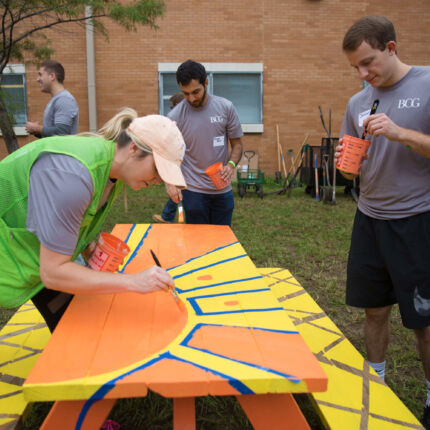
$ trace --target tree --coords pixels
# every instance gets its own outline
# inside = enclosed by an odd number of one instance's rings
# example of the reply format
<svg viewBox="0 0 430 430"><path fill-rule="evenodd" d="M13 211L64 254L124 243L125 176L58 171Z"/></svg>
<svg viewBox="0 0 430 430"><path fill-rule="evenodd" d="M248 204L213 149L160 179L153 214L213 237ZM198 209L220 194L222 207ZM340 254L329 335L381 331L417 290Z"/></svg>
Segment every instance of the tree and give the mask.
<svg viewBox="0 0 430 430"><path fill-rule="evenodd" d="M165 10L165 4L163 0L133 0L125 4L119 0L0 0L1 27L0 32L0 85L2 81L3 72L10 60L14 59L20 61L30 57L37 62L50 58L53 52L50 41L43 33L43 30L66 23L72 23L81 24L91 20L95 30L103 34L107 37L108 33L103 23L103 19L110 18L128 31L135 31L139 25L148 25L152 28L157 28L156 20ZM13 121L10 114L7 110L2 92L0 90L0 127L9 154L18 148L17 139L13 129Z"/></svg>

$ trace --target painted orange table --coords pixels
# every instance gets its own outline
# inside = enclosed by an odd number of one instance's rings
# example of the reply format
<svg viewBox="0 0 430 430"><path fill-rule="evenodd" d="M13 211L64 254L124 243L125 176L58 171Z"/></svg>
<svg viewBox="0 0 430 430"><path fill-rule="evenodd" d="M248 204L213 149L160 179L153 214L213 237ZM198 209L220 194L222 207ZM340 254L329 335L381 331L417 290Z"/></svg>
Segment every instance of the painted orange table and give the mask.
<svg viewBox="0 0 430 430"><path fill-rule="evenodd" d="M319 364L262 278L229 227L201 225L159 225L137 224L115 226L113 233L127 242L132 251L120 268L119 273L136 273L154 264L150 252L151 248L174 279L180 302L175 301L172 294L161 292L142 295L134 293L75 297L63 317L24 385L24 394L29 401L56 401L42 428L47 429L99 429L117 398L146 396L148 389L174 400L174 429L195 429L194 397L209 395L235 395L255 429L309 428L290 393L326 391L327 378Z"/></svg>

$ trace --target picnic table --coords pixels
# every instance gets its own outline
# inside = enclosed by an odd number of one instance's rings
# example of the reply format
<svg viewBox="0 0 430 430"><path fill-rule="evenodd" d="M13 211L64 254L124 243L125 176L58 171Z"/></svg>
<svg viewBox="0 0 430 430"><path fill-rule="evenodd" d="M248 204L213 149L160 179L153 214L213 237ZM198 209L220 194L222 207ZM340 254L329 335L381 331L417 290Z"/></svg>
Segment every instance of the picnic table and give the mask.
<svg viewBox="0 0 430 430"><path fill-rule="evenodd" d="M90 296L79 295L74 298L24 384L24 395L28 401L56 401L41 429L100 429L117 398L144 397L149 389L174 400L174 430L195 428L194 400L196 396L235 395L255 429L310 428L290 393L326 391L327 378L320 365L263 279L229 227L204 225L118 224L112 233L126 242L132 250L120 268L119 273L135 273L155 264L150 253L151 248L174 279L180 302L176 302L173 295L161 291L143 295L132 293Z"/></svg>

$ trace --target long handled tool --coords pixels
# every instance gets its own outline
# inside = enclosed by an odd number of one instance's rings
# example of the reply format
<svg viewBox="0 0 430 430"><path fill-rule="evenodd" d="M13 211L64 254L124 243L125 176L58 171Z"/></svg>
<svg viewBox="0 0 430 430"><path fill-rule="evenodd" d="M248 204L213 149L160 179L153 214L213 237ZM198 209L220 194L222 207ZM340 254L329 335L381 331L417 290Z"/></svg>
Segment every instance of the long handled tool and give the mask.
<svg viewBox="0 0 430 430"><path fill-rule="evenodd" d="M317 202L321 201L320 200L319 191L319 187L318 168L318 163L317 154L315 154L314 159L315 180L315 197Z"/></svg>
<svg viewBox="0 0 430 430"><path fill-rule="evenodd" d="M337 174L336 167L336 160L333 160L333 189L331 203L333 205L337 204L336 203L336 172Z"/></svg>
<svg viewBox="0 0 430 430"><path fill-rule="evenodd" d="M279 133L279 129L278 125L276 125L277 133L277 138L278 152L280 155L281 160L282 162L283 170L285 178L287 177L287 173L284 156L281 143L280 144Z"/></svg>
<svg viewBox="0 0 430 430"><path fill-rule="evenodd" d="M279 128L277 123L276 125L277 143L277 147L276 147L278 163L278 169L275 173L275 179L277 183L279 183L281 179L281 166L279 146Z"/></svg>
<svg viewBox="0 0 430 430"><path fill-rule="evenodd" d="M289 170L289 174L294 164L294 150L292 149L288 149L288 153L291 161L291 164Z"/></svg>
<svg viewBox="0 0 430 430"><path fill-rule="evenodd" d="M325 175L327 182L328 186L323 188L322 199L324 203L327 203L331 201L333 192L330 181L329 168L328 158L329 156L330 155L326 154L324 156L324 167Z"/></svg>
<svg viewBox="0 0 430 430"><path fill-rule="evenodd" d="M303 165L303 161L308 147L308 144L305 144L302 149L301 155L300 162L286 190L287 192L288 197L290 197L291 193L291 190L294 184L295 180Z"/></svg>

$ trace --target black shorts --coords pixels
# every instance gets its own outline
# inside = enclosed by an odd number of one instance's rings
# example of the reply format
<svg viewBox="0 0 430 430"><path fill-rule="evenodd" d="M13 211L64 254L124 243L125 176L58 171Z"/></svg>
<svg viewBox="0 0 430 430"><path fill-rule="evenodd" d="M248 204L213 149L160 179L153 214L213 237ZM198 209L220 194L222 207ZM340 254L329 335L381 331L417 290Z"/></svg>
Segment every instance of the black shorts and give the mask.
<svg viewBox="0 0 430 430"><path fill-rule="evenodd" d="M362 308L373 308L382 307L398 303L403 325L408 328L415 329L423 328L430 325L430 211L406 218L394 220L382 220L371 218L357 210L354 222L347 271L346 304Z"/></svg>

